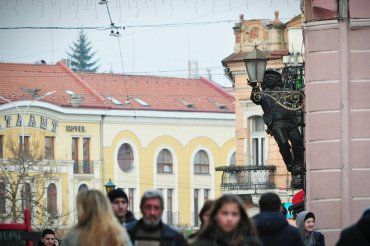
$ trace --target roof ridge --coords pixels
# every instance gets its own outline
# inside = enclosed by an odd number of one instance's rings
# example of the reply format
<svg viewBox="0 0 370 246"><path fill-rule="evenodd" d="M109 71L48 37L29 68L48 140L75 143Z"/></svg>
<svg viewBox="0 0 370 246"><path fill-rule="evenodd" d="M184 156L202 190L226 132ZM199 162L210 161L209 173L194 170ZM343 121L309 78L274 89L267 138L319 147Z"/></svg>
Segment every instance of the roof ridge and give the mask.
<svg viewBox="0 0 370 246"><path fill-rule="evenodd" d="M68 73L78 82L89 91L97 97L104 105L108 106L104 97L99 94L88 82L86 82L81 78L73 71L63 63L59 61L55 64L59 66Z"/></svg>
<svg viewBox="0 0 370 246"><path fill-rule="evenodd" d="M201 81L206 83L209 86L214 89L219 93L226 97L227 98L232 101L234 101L234 96L233 96L217 84L214 82L205 78L206 77L200 77L200 79Z"/></svg>
<svg viewBox="0 0 370 246"><path fill-rule="evenodd" d="M151 75L135 74L131 74L113 73L108 73L100 72L102 73L86 72L77 72L77 74L88 75L99 75L116 76L120 76L137 77L145 77L158 78L171 79L188 80L200 80L200 78L191 78L177 77L169 76Z"/></svg>
<svg viewBox="0 0 370 246"><path fill-rule="evenodd" d="M54 64L50 64L44 63L46 64L38 63L29 63L23 62L25 63L9 62L0 62L0 65L12 65L25 66L23 65L30 66L57 66Z"/></svg>

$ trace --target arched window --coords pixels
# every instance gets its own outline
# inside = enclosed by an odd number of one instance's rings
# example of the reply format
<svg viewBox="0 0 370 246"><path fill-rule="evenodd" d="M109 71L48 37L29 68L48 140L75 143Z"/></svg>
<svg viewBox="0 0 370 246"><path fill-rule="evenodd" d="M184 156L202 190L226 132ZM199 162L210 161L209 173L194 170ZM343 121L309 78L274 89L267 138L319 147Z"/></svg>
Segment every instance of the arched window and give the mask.
<svg viewBox="0 0 370 246"><path fill-rule="evenodd" d="M169 150L165 149L162 149L158 155L157 160L157 173L173 173L173 162L171 154Z"/></svg>
<svg viewBox="0 0 370 246"><path fill-rule="evenodd" d="M236 164L236 152L234 151L231 156L230 159L229 165L231 166L235 166Z"/></svg>
<svg viewBox="0 0 370 246"><path fill-rule="evenodd" d="M209 174L209 159L207 153L203 150L199 150L195 156L194 161L194 174Z"/></svg>
<svg viewBox="0 0 370 246"><path fill-rule="evenodd" d="M126 143L122 145L121 146L118 151L117 161L121 170L124 172L128 172L132 170L133 166L134 158L132 149L129 144Z"/></svg>
<svg viewBox="0 0 370 246"><path fill-rule="evenodd" d="M57 190L55 184L52 183L48 185L47 192L47 209L48 213L52 214L56 214L57 212Z"/></svg>
<svg viewBox="0 0 370 246"><path fill-rule="evenodd" d="M87 191L88 190L88 186L85 184L81 184L78 189L78 193L83 191Z"/></svg>
<svg viewBox="0 0 370 246"><path fill-rule="evenodd" d="M31 188L29 183L27 183L22 186L22 190L21 194L22 198L22 208L25 209L27 208L31 210Z"/></svg>
<svg viewBox="0 0 370 246"><path fill-rule="evenodd" d="M251 134L250 132L251 140L251 157L252 165L264 165L267 159L267 153L266 148L267 150L266 142L265 123L264 125L263 117L259 116L256 116L250 119L251 127Z"/></svg>
<svg viewBox="0 0 370 246"><path fill-rule="evenodd" d="M5 197L6 193L5 184L4 182L0 182L0 214L2 214L6 213L6 201Z"/></svg>

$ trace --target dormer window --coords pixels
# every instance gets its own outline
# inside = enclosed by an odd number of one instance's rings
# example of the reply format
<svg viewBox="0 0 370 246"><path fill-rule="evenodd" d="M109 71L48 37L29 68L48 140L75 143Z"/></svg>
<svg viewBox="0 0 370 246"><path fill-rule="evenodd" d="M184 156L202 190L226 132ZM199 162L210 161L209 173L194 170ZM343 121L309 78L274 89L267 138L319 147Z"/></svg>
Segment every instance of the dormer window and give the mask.
<svg viewBox="0 0 370 246"><path fill-rule="evenodd" d="M108 96L107 99L111 101L116 105L122 105L122 103L117 99L111 96Z"/></svg>
<svg viewBox="0 0 370 246"><path fill-rule="evenodd" d="M138 98L134 98L134 100L138 103L143 106L151 106L146 102L142 100L143 99L136 97Z"/></svg>
<svg viewBox="0 0 370 246"><path fill-rule="evenodd" d="M189 108L194 108L194 104L189 102L184 99L180 99L180 102Z"/></svg>

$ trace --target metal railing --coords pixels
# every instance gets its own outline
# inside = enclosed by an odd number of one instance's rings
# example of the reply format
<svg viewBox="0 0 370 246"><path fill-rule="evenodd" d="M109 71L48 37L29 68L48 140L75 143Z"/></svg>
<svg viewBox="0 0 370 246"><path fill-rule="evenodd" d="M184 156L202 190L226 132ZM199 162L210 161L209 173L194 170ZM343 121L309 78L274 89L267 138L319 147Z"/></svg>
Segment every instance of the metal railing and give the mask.
<svg viewBox="0 0 370 246"><path fill-rule="evenodd" d="M162 216L163 221L168 224L171 225L177 225L179 222L179 214L178 212L164 211L163 215Z"/></svg>
<svg viewBox="0 0 370 246"><path fill-rule="evenodd" d="M221 190L232 190L269 189L275 189L275 184L274 179L276 167L272 165L266 166L225 166L216 168L216 171L223 171L222 177Z"/></svg>
<svg viewBox="0 0 370 246"><path fill-rule="evenodd" d="M74 164L74 173L77 174L93 174L93 161L89 161L83 160L85 161L75 161Z"/></svg>

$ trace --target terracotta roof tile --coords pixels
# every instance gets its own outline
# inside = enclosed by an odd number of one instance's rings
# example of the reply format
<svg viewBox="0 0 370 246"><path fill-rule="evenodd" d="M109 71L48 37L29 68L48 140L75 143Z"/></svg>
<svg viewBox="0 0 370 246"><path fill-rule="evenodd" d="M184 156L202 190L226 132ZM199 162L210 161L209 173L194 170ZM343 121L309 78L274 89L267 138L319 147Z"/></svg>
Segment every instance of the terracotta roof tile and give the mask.
<svg viewBox="0 0 370 246"><path fill-rule="evenodd" d="M11 101L20 100L33 100L31 95L22 90L22 88L35 89L42 89L38 94L40 96L48 92L55 91L55 93L42 99L42 101L46 101L60 106L69 107L70 105L70 97L64 90L69 90L83 97L83 101L80 107L106 107L99 98L98 96L90 91L70 73L63 68L60 64L55 65L37 64L26 64L4 63L0 63L0 95ZM0 99L0 103L5 103L5 101Z"/></svg>
<svg viewBox="0 0 370 246"><path fill-rule="evenodd" d="M24 64L0 63L0 95L12 101L19 100L31 100L32 96L23 91L22 88L35 89L41 89L38 96L51 91L57 92L41 100L65 107L70 107L70 97L66 92L67 89L83 97L83 101L80 107L97 108L107 108L129 110L150 110L173 111L219 112L234 113L234 99L232 95L222 88L211 81L204 78L196 79L172 78L167 77L145 76L136 76L117 74L87 73L75 73L59 62L55 65L37 64ZM113 97L123 105L117 105L106 97ZM138 98L150 105L146 106L134 99ZM126 104L126 98L129 98L130 103ZM0 103L5 103L5 101L0 99Z"/></svg>
<svg viewBox="0 0 370 246"><path fill-rule="evenodd" d="M193 111L216 112L234 112L233 96L214 83L204 78L194 79L148 76L140 76L116 74L90 73L77 73L79 77L86 81L100 94L104 97L113 97L124 105L119 106L110 101L110 106L114 108L120 108L140 110L155 110L178 111ZM140 105L134 98L138 98L149 104L149 106ZM125 104L126 98L130 98L130 104ZM220 105L225 105L225 108L220 109ZM188 107L187 104L192 104L192 107Z"/></svg>

